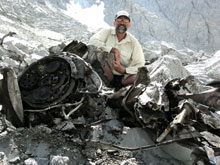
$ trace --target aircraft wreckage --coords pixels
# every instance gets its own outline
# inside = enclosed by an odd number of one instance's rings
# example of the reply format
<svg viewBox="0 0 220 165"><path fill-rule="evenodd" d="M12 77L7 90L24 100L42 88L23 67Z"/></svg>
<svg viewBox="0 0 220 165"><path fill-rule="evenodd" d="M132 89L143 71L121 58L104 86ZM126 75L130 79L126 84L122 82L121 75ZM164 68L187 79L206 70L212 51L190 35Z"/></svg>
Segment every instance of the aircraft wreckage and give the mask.
<svg viewBox="0 0 220 165"><path fill-rule="evenodd" d="M192 151L193 159L194 163L201 161L208 164L216 164L216 158L220 153L220 149L217 145L212 143L201 134L205 130L216 136L220 136L220 117L217 112L220 108L220 99L219 88L212 84L214 89L192 95L187 87L194 77L188 77L184 79L174 79L170 81L163 87L155 83L151 83L148 73L147 67L139 68L136 81L132 86L123 87L114 92L114 86L110 86L102 74L102 66L96 58L96 53L106 53L99 50L92 46L88 46L78 41L74 41L67 45L60 53L54 53L35 62L29 66L17 77L12 68L3 68L1 71L3 78L0 82L0 104L2 104L2 110L8 120L16 127L35 125L42 123L53 124L53 119L57 117L61 117L65 120L69 120L82 115L93 117L94 121L87 122L97 122L99 111L108 106L112 108L117 108L125 113L130 120L124 120L125 123L142 128L147 128L151 130L151 137L154 142L154 145L148 145L137 148L127 148L115 145L105 144L114 149L131 151L149 149L163 145L167 145L176 142ZM96 101L91 103L91 98Z"/></svg>

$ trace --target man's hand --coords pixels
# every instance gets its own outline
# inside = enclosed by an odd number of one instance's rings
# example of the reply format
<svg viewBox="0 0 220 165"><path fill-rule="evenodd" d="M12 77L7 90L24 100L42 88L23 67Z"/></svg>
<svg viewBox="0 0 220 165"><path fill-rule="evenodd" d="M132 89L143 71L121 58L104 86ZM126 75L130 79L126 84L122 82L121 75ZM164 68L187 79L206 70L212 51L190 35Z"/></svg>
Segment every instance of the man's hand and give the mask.
<svg viewBox="0 0 220 165"><path fill-rule="evenodd" d="M118 49L114 48L112 48L110 52L111 53L115 54L114 55L115 62L116 61L120 61L120 53Z"/></svg>
<svg viewBox="0 0 220 165"><path fill-rule="evenodd" d="M118 49L114 48L112 48L112 51L111 49L110 53L114 53L114 59L116 59L112 62L112 66L114 70L122 74L125 74L126 72L124 68L120 65L120 53Z"/></svg>
<svg viewBox="0 0 220 165"><path fill-rule="evenodd" d="M125 74L126 72L126 71L120 64L120 60L119 62L117 61L113 61L112 64L113 69L118 72L122 74Z"/></svg>

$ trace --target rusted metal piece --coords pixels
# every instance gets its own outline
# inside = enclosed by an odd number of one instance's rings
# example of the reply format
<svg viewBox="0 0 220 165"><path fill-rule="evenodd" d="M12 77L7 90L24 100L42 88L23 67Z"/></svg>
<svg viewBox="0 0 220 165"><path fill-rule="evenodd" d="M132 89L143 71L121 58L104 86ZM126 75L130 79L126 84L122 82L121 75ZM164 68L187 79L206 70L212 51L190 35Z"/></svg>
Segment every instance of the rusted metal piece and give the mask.
<svg viewBox="0 0 220 165"><path fill-rule="evenodd" d="M191 136L189 137L173 138L174 139L164 141L162 142L150 145L145 145L140 147L136 147L134 148L121 146L113 144L100 141L84 141L83 143L85 146L85 144L92 147L98 147L104 149L112 150L123 151L133 151L148 150L162 146L167 145L174 143L180 142L192 139L196 137Z"/></svg>
<svg viewBox="0 0 220 165"><path fill-rule="evenodd" d="M10 36L11 37L17 33L14 32L10 32L8 33L1 38L0 41L0 46L4 47L3 46L3 43L5 38Z"/></svg>
<svg viewBox="0 0 220 165"><path fill-rule="evenodd" d="M76 41L78 40L74 40L66 46L63 50L63 52L67 52L75 54L81 57L83 57L83 56L88 50L87 45L81 42Z"/></svg>
<svg viewBox="0 0 220 165"><path fill-rule="evenodd" d="M138 71L135 82L134 83L128 91L126 95L123 99L122 101L122 105L125 109L126 110L130 113L131 110L134 110L134 105L136 101L137 103L137 98L140 94L144 92L146 87L148 86L150 82L150 78L148 72L147 67L144 66L139 68ZM143 85L138 85L141 84Z"/></svg>
<svg viewBox="0 0 220 165"><path fill-rule="evenodd" d="M187 99L191 99L196 102L201 104L206 105L215 109L220 109L220 88L217 88L219 84L218 80L208 84L210 86L212 86L217 87L203 92L197 93L190 93L190 91L186 88L186 84L187 82L192 80L192 76L190 76L184 79L177 78L172 80L166 84L165 89L166 94L167 94L170 101L170 108L177 106L177 105L180 100ZM187 91L187 93L185 94L179 94L178 92L181 88Z"/></svg>
<svg viewBox="0 0 220 165"><path fill-rule="evenodd" d="M219 88L220 86L220 81L219 80L215 80L205 85L210 86L211 86L215 88Z"/></svg>
<svg viewBox="0 0 220 165"><path fill-rule="evenodd" d="M75 93L79 93L94 94L100 92L102 86L102 82L100 78L97 73L93 70L89 64L85 62L82 58L77 55L70 53L63 52L59 55L48 56L43 58L32 64L23 72L19 78L19 84L21 91L22 98L23 102L28 105L27 109L35 108L39 110L40 109L44 109L53 106L62 102L66 102L66 99Z"/></svg>
<svg viewBox="0 0 220 165"><path fill-rule="evenodd" d="M184 122L187 116L188 116L192 113L194 109L193 108L189 103L185 102L182 107L181 109L182 111L177 115L176 116L172 122L170 124L164 131L156 140L157 143L158 141L158 143L164 140L166 137L172 130L177 129L178 124L179 125L182 125Z"/></svg>
<svg viewBox="0 0 220 165"><path fill-rule="evenodd" d="M209 90L196 94L188 94L180 95L178 96L186 99L188 99L189 98L198 103L212 107L218 110L220 110L220 88L214 88L210 90Z"/></svg>
<svg viewBox="0 0 220 165"><path fill-rule="evenodd" d="M40 109L25 109L24 112L44 112L52 110L58 108L66 107L70 107L78 105L82 103L84 99L83 97L79 102L73 103L69 103L59 104L52 106L46 107L48 108Z"/></svg>
<svg viewBox="0 0 220 165"><path fill-rule="evenodd" d="M80 108L83 104L82 101L83 103L84 98L80 99L82 100L77 104L77 107L76 107L67 114L66 113L64 108L62 108L62 112L64 117L64 119L68 120L71 114L72 114Z"/></svg>
<svg viewBox="0 0 220 165"><path fill-rule="evenodd" d="M11 121L14 126L19 127L23 126L24 122L24 118L22 101L21 99L19 85L18 87L17 77L13 69L9 68L5 68L1 71L3 74L3 78L4 79L0 80L0 104L4 105L3 106L3 113L7 114L6 115L6 119L10 121Z"/></svg>
<svg viewBox="0 0 220 165"><path fill-rule="evenodd" d="M70 66L70 62L60 56L50 56L43 58L36 62L31 64L23 73L19 78L19 86L21 90L22 100L30 106L37 108L44 108L58 103L65 99L72 91L75 85L75 81L73 76L76 74L76 70L74 63L72 62L71 66L74 66L72 69Z"/></svg>
<svg viewBox="0 0 220 165"><path fill-rule="evenodd" d="M195 148L192 152L191 155L192 160L194 161L193 164L197 164L198 161L202 161L205 164L216 165L217 161L215 156L216 156L214 149L205 145L205 146Z"/></svg>
<svg viewBox="0 0 220 165"><path fill-rule="evenodd" d="M24 119L23 112L32 113L37 112L40 114L40 112L47 112L52 109L56 110L60 110L64 107L63 115L65 119L67 119L84 104L84 95L97 94L101 92L102 86L102 81L98 74L92 69L91 65L79 56L78 55L66 52L63 52L58 55L53 55L45 57L33 63L23 71L18 78L18 82L16 76L13 70L8 68L2 69L3 73L4 79L0 81L0 104L2 104L7 117L12 123L16 127L22 126L24 123ZM75 106L72 111L72 106ZM23 111L23 105L25 110Z"/></svg>

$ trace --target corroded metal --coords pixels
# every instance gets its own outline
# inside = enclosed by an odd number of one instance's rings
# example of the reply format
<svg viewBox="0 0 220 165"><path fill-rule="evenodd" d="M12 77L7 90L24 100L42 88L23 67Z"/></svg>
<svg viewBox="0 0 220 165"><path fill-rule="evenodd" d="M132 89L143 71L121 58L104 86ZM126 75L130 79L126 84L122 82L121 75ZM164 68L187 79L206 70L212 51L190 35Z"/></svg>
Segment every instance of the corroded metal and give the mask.
<svg viewBox="0 0 220 165"><path fill-rule="evenodd" d="M185 102L180 109L181 109L181 112L177 115L176 115L174 119L169 125L163 132L156 140L156 142L160 142L164 140L169 133L174 129L178 129L177 128L178 125L182 125L185 121L187 116L188 118L189 116L192 112L193 111L195 111L191 105L187 102Z"/></svg>
<svg viewBox="0 0 220 165"><path fill-rule="evenodd" d="M59 55L49 56L43 58L32 64L23 72L19 78L19 84L21 91L22 99L29 107L40 108L45 108L49 106L52 106L61 102L65 102L65 99L74 93L96 93L100 91L102 84L101 80L96 72L92 70L91 66L87 63L80 57L76 55L71 53L64 52Z"/></svg>
<svg viewBox="0 0 220 165"><path fill-rule="evenodd" d="M194 94L192 93L180 95L178 96L181 97L188 99L189 98L198 103L209 106L216 109L216 110L220 110L220 88L214 88L200 93Z"/></svg>
<svg viewBox="0 0 220 165"><path fill-rule="evenodd" d="M22 103L19 86L18 87L17 77L13 69L9 68L5 68L1 71L3 74L3 78L4 79L0 80L0 104L4 105L3 106L3 113L5 113L8 120L11 121L14 126L18 127L23 126L24 122L23 106Z"/></svg>
<svg viewBox="0 0 220 165"><path fill-rule="evenodd" d="M63 52L67 52L75 54L81 57L83 57L83 56L88 50L88 49L87 45L81 42L76 41L78 40L74 40L66 46L63 50Z"/></svg>
<svg viewBox="0 0 220 165"><path fill-rule="evenodd" d="M65 99L72 91L75 85L74 75L76 71L75 67L72 68L70 67L70 61L69 61L61 56L50 56L43 58L36 62L31 64L23 73L19 78L19 86L21 90L22 100L30 106L38 108L44 108L55 104ZM74 63L72 63L71 66L74 66Z"/></svg>

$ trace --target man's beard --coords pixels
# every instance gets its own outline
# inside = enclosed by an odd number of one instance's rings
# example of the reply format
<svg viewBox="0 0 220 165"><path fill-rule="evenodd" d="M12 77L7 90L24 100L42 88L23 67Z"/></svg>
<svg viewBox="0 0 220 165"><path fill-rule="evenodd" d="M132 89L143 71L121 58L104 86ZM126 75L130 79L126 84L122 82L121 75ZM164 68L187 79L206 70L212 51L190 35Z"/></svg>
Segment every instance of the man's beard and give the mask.
<svg viewBox="0 0 220 165"><path fill-rule="evenodd" d="M127 26L122 24L118 24L116 28L116 31L121 34L126 32L127 30Z"/></svg>

